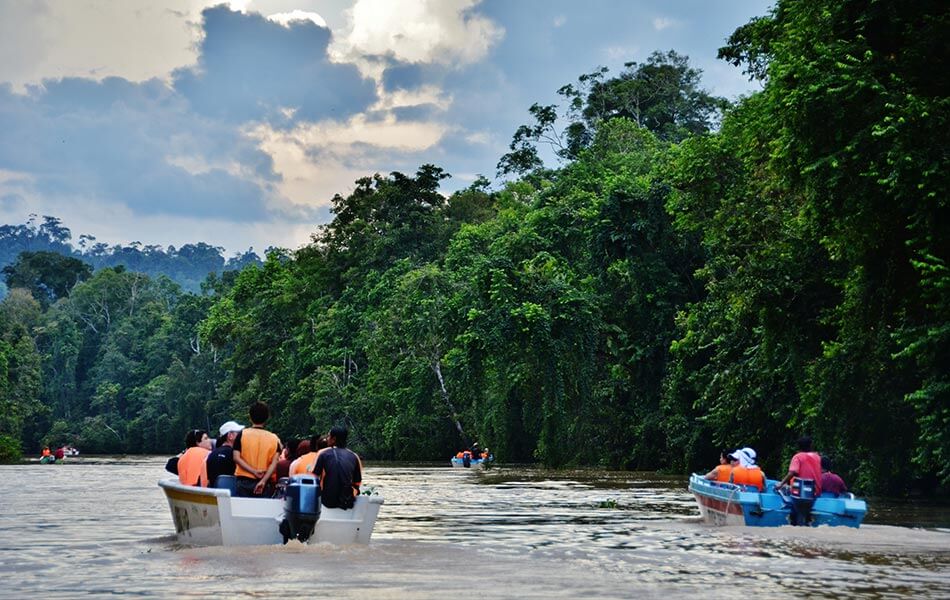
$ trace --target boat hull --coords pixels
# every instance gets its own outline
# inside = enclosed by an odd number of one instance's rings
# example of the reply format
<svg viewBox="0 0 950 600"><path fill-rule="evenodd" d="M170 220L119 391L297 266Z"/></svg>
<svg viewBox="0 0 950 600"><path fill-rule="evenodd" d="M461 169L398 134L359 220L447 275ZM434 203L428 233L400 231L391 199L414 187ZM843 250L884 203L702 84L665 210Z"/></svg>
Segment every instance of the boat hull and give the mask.
<svg viewBox="0 0 950 600"><path fill-rule="evenodd" d="M486 467L487 463L491 462L490 458L486 460L487 459L481 459L471 460L469 466L466 466L463 459L453 457L451 460L451 464L453 468L462 468L483 469Z"/></svg>
<svg viewBox="0 0 950 600"><path fill-rule="evenodd" d="M740 486L709 481L695 473L690 479L689 488L697 502L703 521L711 525L738 525L768 527L789 525L791 510L785 498L774 491L775 481L769 480L764 492L750 491ZM844 526L859 527L866 513L866 502L862 499L849 497L820 497L816 499L812 509L812 525Z"/></svg>
<svg viewBox="0 0 950 600"><path fill-rule="evenodd" d="M229 490L182 485L175 477L159 481L168 502L179 543L186 545L203 546L221 545L230 546L283 544L284 539L278 528L283 516L283 501L279 499L264 499L232 497ZM308 543L359 544L369 543L383 498L379 496L358 496L353 509L347 510L324 508Z"/></svg>

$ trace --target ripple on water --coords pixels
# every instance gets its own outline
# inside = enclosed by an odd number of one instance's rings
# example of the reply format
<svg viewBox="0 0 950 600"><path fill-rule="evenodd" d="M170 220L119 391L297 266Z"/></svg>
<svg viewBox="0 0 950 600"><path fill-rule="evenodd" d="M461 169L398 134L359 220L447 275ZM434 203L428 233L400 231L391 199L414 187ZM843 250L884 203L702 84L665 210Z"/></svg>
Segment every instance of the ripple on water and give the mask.
<svg viewBox="0 0 950 600"><path fill-rule="evenodd" d="M581 470L557 472L524 468L499 468L480 473L437 466L368 465L364 479L386 497L373 540L368 547L301 546L241 548L189 548L176 545L166 502L155 481L163 476L164 457L87 458L50 468L31 465L0 467L0 475L8 484L0 503L0 597L98 597L102 596L191 597L226 594L230 597L298 596L436 598L477 594L481 598L608 598L776 596L795 589L799 594L880 597L950 597L950 532L870 524L859 529L715 528L701 524L682 477ZM884 502L877 513L900 515L894 523L906 523L913 507L903 504L891 511ZM722 573L730 573L732 585L724 588Z"/></svg>

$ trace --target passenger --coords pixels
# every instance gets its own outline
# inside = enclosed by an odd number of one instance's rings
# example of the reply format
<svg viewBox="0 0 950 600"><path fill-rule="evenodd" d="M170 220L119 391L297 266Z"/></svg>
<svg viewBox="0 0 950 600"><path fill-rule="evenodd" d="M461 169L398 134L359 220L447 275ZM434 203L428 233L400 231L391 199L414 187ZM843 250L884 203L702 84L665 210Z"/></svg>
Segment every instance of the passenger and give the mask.
<svg viewBox="0 0 950 600"><path fill-rule="evenodd" d="M831 466L831 462L830 458L826 456L822 456L820 461L822 472L820 488L822 493L828 493L838 497L842 494L848 493L848 489L845 483L841 477L830 470Z"/></svg>
<svg viewBox="0 0 950 600"><path fill-rule="evenodd" d="M289 476L289 470L292 463L298 456L295 451L299 444L298 440L294 438L289 438L283 448L280 455L276 470L276 477L279 479Z"/></svg>
<svg viewBox="0 0 950 600"><path fill-rule="evenodd" d="M250 407L249 414L252 426L239 432L233 444L233 456L236 467L235 473L237 480L237 496L250 497L272 497L276 480L276 468L281 448L279 437L263 428L269 417L269 409L266 403L257 402Z"/></svg>
<svg viewBox="0 0 950 600"><path fill-rule="evenodd" d="M355 499L359 494L362 472L362 465L358 455L346 448L348 430L342 426L334 426L327 435L329 447L319 452L313 472L320 478L321 490L321 503L328 508L351 509L354 505Z"/></svg>
<svg viewBox="0 0 950 600"><path fill-rule="evenodd" d="M59 447L54 451L54 456L57 461L65 458L65 452L64 447Z"/></svg>
<svg viewBox="0 0 950 600"><path fill-rule="evenodd" d="M296 458L290 463L289 467L288 476L291 477L295 475L303 474L307 473L306 469L307 463L304 459L304 457L310 454L316 454L311 452L311 442L317 435L308 440L302 440L297 444L295 454ZM314 460L310 460L309 464L312 466Z"/></svg>
<svg viewBox="0 0 950 600"><path fill-rule="evenodd" d="M776 491L781 491L790 481L792 494L791 513L791 525L808 525L811 519L811 509L815 498L821 494L821 462L820 455L812 450L812 441L810 437L804 436L797 441L798 452L792 457L787 474L775 487ZM806 490L810 487L813 494L810 498L802 495L799 486L799 480L801 480L801 488Z"/></svg>
<svg viewBox="0 0 950 600"><path fill-rule="evenodd" d="M733 467L730 477L730 482L741 485L755 487L760 493L764 490L766 483L766 477L760 468L755 464L757 453L751 448L747 447L732 452L732 456L738 458L739 464Z"/></svg>
<svg viewBox="0 0 950 600"><path fill-rule="evenodd" d="M315 434L311 439L302 441L298 447L298 452L299 456L292 464L290 470L290 476L312 473L320 450L328 447L327 436L323 435Z"/></svg>
<svg viewBox="0 0 950 600"><path fill-rule="evenodd" d="M44 447L41 453L41 457L44 458L50 457L52 453L51 452L48 446L47 446L45 447Z"/></svg>
<svg viewBox="0 0 950 600"><path fill-rule="evenodd" d="M739 459L723 450L720 454L720 464L704 476L708 480L725 483L730 482L733 467L739 465Z"/></svg>
<svg viewBox="0 0 950 600"><path fill-rule="evenodd" d="M186 450L179 458L177 468L180 482L185 485L208 487L208 475L206 465L206 461L212 447L211 440L204 430L196 429L188 432L185 440Z"/></svg>
<svg viewBox="0 0 950 600"><path fill-rule="evenodd" d="M245 427L233 421L228 421L219 428L219 437L215 448L211 451L207 458L207 471L210 487L216 487L219 475L234 475L236 467L233 456L233 445L238 434Z"/></svg>

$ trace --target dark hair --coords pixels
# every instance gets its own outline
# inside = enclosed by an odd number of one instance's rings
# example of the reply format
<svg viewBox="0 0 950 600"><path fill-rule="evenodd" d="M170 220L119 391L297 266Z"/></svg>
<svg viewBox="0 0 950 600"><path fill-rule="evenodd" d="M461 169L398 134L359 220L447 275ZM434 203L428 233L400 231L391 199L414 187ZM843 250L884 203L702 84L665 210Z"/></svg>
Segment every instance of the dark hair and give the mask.
<svg viewBox="0 0 950 600"><path fill-rule="evenodd" d="M327 436L322 434L314 434L310 439L310 451L315 452L321 449L328 447L328 443Z"/></svg>
<svg viewBox="0 0 950 600"><path fill-rule="evenodd" d="M804 452L808 452L812 451L812 441L811 437L806 435L798 439L797 444L798 450Z"/></svg>
<svg viewBox="0 0 950 600"><path fill-rule="evenodd" d="M217 438L215 443L216 447L218 447L222 446L227 442L228 434L223 434L225 435L221 435Z"/></svg>
<svg viewBox="0 0 950 600"><path fill-rule="evenodd" d="M286 443L284 447L287 451L288 459L292 461L300 455L297 452L298 447L300 440L294 437L288 437Z"/></svg>
<svg viewBox="0 0 950 600"><path fill-rule="evenodd" d="M329 433L329 437L333 437L335 441L335 446L345 449L348 435L348 431L346 427L341 425L336 426L332 427Z"/></svg>
<svg viewBox="0 0 950 600"><path fill-rule="evenodd" d="M250 420L254 424L265 424L269 417L269 408L266 403L259 401L250 406L249 413Z"/></svg>
<svg viewBox="0 0 950 600"><path fill-rule="evenodd" d="M826 456L822 455L820 461L822 470L829 471L831 470L832 462L830 458Z"/></svg>
<svg viewBox="0 0 950 600"><path fill-rule="evenodd" d="M189 430L185 438L185 445L186 449L197 446L207 432L201 429L196 429L192 430Z"/></svg>

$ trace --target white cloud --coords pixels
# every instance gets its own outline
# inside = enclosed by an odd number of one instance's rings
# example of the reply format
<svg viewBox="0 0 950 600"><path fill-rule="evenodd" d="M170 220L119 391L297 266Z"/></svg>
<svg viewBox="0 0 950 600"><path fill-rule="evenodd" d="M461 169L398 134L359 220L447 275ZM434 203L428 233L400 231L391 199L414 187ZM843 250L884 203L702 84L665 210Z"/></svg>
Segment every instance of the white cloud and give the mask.
<svg viewBox="0 0 950 600"><path fill-rule="evenodd" d="M159 5L151 0L124 0L120 2L102 2L95 0L55 0L46 3L22 2L8 2L0 5L0 64L0 82L11 82L16 90L23 91L25 85L39 83L42 79L70 76L87 77L99 80L108 76L120 76L135 82L155 78L166 79L174 68L195 63L196 57L196 44L200 37L200 11L206 5L214 4L213 0L166 0Z"/></svg>
<svg viewBox="0 0 950 600"><path fill-rule="evenodd" d="M552 23L555 28L559 28L565 24L567 20L565 16L563 15L559 15L554 18L553 23Z"/></svg>
<svg viewBox="0 0 950 600"><path fill-rule="evenodd" d="M679 22L674 19L663 17L658 17L653 19L652 23L653 27L656 31L661 31L671 27L678 26Z"/></svg>
<svg viewBox="0 0 950 600"><path fill-rule="evenodd" d="M311 208L327 205L335 193L347 194L355 180L375 171L388 170L379 160L379 152L406 153L420 152L433 148L445 135L447 127L438 123L397 121L392 117L382 120L368 120L365 115L357 115L345 122L328 121L302 124L291 130L277 130L261 123L247 132L258 141L260 149L270 155L274 162L274 170L282 175L282 180L276 185L280 195L299 205Z"/></svg>
<svg viewBox="0 0 950 600"><path fill-rule="evenodd" d="M347 11L348 27L337 39L332 49L338 60L353 60L357 57L369 55L390 55L401 61L414 63L469 64L481 60L495 43L503 37L504 29L492 21L470 11L480 0L357 0L353 7Z"/></svg>
<svg viewBox="0 0 950 600"><path fill-rule="evenodd" d="M310 21L323 28L327 28L327 23L319 13L296 9L292 11L272 14L267 16L268 20L278 23L288 28L292 22L301 21Z"/></svg>
<svg viewBox="0 0 950 600"><path fill-rule="evenodd" d="M635 59L640 51L639 45L618 45L616 46L610 46L603 49L603 53L607 60L614 62L626 62Z"/></svg>

